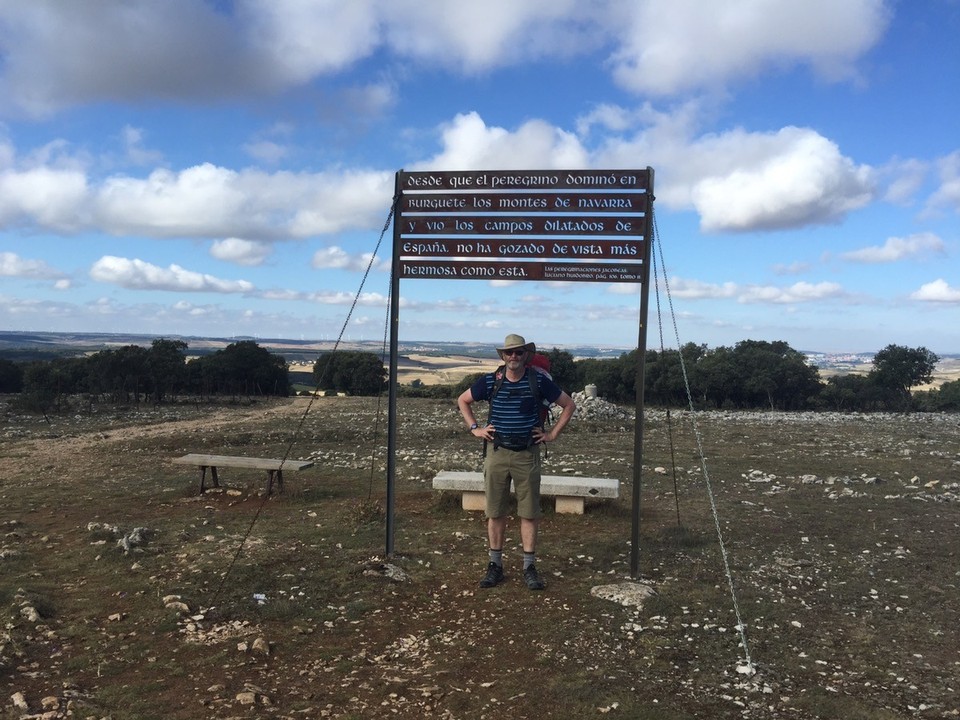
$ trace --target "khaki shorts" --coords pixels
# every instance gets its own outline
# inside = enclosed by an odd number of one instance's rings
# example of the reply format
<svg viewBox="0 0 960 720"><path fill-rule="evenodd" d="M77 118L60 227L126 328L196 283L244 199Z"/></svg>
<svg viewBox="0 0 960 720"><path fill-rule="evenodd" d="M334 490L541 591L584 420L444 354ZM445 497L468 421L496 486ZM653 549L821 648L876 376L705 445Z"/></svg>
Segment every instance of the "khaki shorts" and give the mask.
<svg viewBox="0 0 960 720"><path fill-rule="evenodd" d="M524 450L514 451L503 448L493 449L493 443L488 443L484 467L486 506L486 514L488 518L498 518L506 516L509 510L511 478L517 498L517 513L522 519L538 519L543 515L540 505L541 457L539 444Z"/></svg>

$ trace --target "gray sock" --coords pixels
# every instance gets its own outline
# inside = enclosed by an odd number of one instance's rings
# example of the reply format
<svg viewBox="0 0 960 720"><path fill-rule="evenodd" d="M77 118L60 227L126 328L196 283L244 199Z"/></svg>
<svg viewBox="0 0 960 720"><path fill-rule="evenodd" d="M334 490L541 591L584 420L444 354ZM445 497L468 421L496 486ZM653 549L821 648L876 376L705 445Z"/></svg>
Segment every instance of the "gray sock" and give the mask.
<svg viewBox="0 0 960 720"><path fill-rule="evenodd" d="M489 551L489 560L497 565L502 567L502 556L503 552L502 549L496 550L491 548Z"/></svg>
<svg viewBox="0 0 960 720"><path fill-rule="evenodd" d="M529 552L523 551L523 569L526 570L527 568L535 563L535 552Z"/></svg>

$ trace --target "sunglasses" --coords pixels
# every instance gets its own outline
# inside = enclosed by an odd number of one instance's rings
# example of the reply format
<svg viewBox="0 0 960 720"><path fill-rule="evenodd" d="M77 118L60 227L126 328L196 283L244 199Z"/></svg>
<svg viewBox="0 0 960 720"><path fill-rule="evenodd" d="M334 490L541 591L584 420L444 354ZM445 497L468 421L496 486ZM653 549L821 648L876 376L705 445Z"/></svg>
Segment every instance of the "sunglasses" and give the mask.
<svg viewBox="0 0 960 720"><path fill-rule="evenodd" d="M516 349L512 350L504 350L502 355L509 356L520 356L525 355L526 351L522 349Z"/></svg>

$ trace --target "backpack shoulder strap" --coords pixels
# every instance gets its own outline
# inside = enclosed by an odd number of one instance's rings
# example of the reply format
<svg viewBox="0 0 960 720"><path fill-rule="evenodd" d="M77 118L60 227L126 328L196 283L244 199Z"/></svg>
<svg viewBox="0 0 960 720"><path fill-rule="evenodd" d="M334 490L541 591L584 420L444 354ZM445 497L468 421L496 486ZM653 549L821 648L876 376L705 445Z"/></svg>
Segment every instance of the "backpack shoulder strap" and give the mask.
<svg viewBox="0 0 960 720"><path fill-rule="evenodd" d="M500 390L504 381L506 368L505 365L501 365L496 369L494 376L494 383L491 392L489 401L492 402L495 397Z"/></svg>
<svg viewBox="0 0 960 720"><path fill-rule="evenodd" d="M539 372L532 367L528 367L526 370L531 391L536 405L540 405L541 395L539 385Z"/></svg>

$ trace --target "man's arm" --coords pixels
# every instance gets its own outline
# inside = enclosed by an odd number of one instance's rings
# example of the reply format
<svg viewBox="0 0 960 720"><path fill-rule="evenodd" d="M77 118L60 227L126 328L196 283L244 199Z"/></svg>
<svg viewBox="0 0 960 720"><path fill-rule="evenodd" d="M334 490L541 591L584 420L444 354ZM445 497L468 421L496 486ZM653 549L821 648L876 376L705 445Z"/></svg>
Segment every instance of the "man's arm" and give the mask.
<svg viewBox="0 0 960 720"><path fill-rule="evenodd" d="M488 425L484 427L480 427L477 422L472 406L475 401L471 388L467 388L458 398L457 403L462 416L468 428L477 425L470 430L471 434L477 437L492 440L494 429L492 425Z"/></svg>

